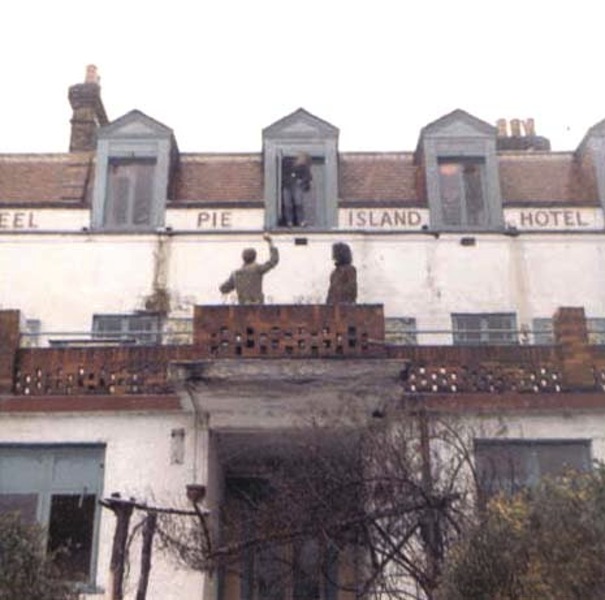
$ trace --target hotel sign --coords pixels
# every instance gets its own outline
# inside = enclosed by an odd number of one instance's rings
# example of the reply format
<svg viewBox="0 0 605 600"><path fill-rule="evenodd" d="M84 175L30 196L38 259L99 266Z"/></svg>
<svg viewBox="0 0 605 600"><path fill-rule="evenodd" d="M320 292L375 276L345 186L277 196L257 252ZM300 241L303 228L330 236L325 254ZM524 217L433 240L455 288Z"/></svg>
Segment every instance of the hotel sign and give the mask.
<svg viewBox="0 0 605 600"><path fill-rule="evenodd" d="M39 228L37 216L34 211L6 210L0 210L0 230L34 230Z"/></svg>
<svg viewBox="0 0 605 600"><path fill-rule="evenodd" d="M505 220L508 225L516 227L519 231L528 230L544 231L551 230L569 231L588 230L599 230L604 228L603 214L600 208L529 208L525 209L505 209Z"/></svg>
<svg viewBox="0 0 605 600"><path fill-rule="evenodd" d="M420 230L423 225L429 225L429 220L428 211L424 209L371 208L357 208L355 209L341 209L340 214L340 227L344 229L383 230Z"/></svg>

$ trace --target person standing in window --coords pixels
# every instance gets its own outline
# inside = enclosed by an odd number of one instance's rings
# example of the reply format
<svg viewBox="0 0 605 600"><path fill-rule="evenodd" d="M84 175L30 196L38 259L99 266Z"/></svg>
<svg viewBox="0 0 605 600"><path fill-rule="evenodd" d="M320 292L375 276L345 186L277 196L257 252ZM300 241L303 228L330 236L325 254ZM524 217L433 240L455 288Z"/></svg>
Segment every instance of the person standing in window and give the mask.
<svg viewBox="0 0 605 600"><path fill-rule="evenodd" d="M219 288L223 295L235 290L237 295L239 304L264 304L264 296L262 290L262 283L264 274L276 266L279 261L279 255L278 250L273 244L271 237L265 233L263 239L268 242L270 253L270 259L266 262L259 265L256 261L256 250L252 248L245 249L242 254L243 263L242 267L232 272L230 276Z"/></svg>
<svg viewBox="0 0 605 600"><path fill-rule="evenodd" d="M312 176L311 171L311 158L309 154L305 153L299 153L294 160L290 159L284 161L282 188L283 214L287 227L299 226L303 227L307 225L304 206L305 198L311 187Z"/></svg>

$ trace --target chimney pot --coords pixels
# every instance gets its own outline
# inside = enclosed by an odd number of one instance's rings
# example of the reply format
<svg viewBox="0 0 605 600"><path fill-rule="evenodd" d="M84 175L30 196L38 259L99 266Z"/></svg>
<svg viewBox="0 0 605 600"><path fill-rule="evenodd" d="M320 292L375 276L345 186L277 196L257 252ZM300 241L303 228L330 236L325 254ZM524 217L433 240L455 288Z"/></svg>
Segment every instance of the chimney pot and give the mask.
<svg viewBox="0 0 605 600"><path fill-rule="evenodd" d="M501 119L498 119L496 124L497 128L497 133L498 137L507 137L507 120L503 118L499 118Z"/></svg>
<svg viewBox="0 0 605 600"><path fill-rule="evenodd" d="M532 137L536 135L535 128L535 122L533 118L527 118L524 122L523 124L525 133L526 136L531 137Z"/></svg>
<svg viewBox="0 0 605 600"><path fill-rule="evenodd" d="M513 137L521 137L521 123L519 119L511 119L510 123L511 135Z"/></svg>

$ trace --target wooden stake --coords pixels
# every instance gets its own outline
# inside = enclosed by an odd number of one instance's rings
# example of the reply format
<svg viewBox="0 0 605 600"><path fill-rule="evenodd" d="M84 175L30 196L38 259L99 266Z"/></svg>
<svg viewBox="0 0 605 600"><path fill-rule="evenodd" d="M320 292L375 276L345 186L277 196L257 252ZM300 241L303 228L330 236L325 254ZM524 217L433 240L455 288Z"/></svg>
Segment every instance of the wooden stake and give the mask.
<svg viewBox="0 0 605 600"><path fill-rule="evenodd" d="M142 535L141 567L136 600L146 600L147 589L149 580L149 575L151 567L151 562L153 539L156 530L157 516L156 512L150 512L145 519Z"/></svg>

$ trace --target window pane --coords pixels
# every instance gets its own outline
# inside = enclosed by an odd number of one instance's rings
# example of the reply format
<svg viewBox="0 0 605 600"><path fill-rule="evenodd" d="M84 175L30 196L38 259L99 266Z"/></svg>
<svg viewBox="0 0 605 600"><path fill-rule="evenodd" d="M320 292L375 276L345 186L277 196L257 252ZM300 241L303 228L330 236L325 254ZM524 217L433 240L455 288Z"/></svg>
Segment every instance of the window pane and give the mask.
<svg viewBox="0 0 605 600"><path fill-rule="evenodd" d="M161 323L159 317L155 315L133 315L126 318L127 324L127 331L131 334L130 337L134 337L137 341L137 343L150 344L161 343L161 336L159 332L161 327ZM149 334L145 334L144 332L150 332Z"/></svg>
<svg viewBox="0 0 605 600"><path fill-rule="evenodd" d="M589 341L589 344L596 345L605 345L605 318L587 318L587 325Z"/></svg>
<svg viewBox="0 0 605 600"><path fill-rule="evenodd" d="M110 205L111 215L110 223L116 225L125 225L128 221L128 211L130 187L130 183L128 179L121 177L112 180L111 193L112 193Z"/></svg>
<svg viewBox="0 0 605 600"><path fill-rule="evenodd" d="M582 442L574 442L576 443L554 444L540 444L536 445L536 456L540 476L561 474L566 469L582 471L590 469L590 448L588 443Z"/></svg>
<svg viewBox="0 0 605 600"><path fill-rule="evenodd" d="M70 581L88 581L90 567L96 500L96 495L52 495L51 504L48 537L48 551L55 554L54 561L64 578Z"/></svg>
<svg viewBox="0 0 605 600"><path fill-rule="evenodd" d="M486 315L487 333L487 341L491 343L516 343L516 316L511 314L494 314L492 315Z"/></svg>
<svg viewBox="0 0 605 600"><path fill-rule="evenodd" d="M518 342L516 331L516 315L513 313L482 313L478 314L452 314L452 320L453 338L454 344L514 344Z"/></svg>
<svg viewBox="0 0 605 600"><path fill-rule="evenodd" d="M439 165L440 184L440 188L443 222L446 225L462 225L462 198L461 175L461 165L456 163L444 163Z"/></svg>
<svg viewBox="0 0 605 600"><path fill-rule="evenodd" d="M31 524L36 522L37 515L38 495L33 493L13 494L0 494L0 514L18 512L24 522Z"/></svg>
<svg viewBox="0 0 605 600"><path fill-rule="evenodd" d="M105 225L123 227L148 225L152 224L152 210L155 160L119 160L111 162L108 171L108 183L107 204L105 210Z"/></svg>
<svg viewBox="0 0 605 600"><path fill-rule="evenodd" d="M115 338L119 339L124 343L155 344L161 343L161 336L162 320L160 316L153 314L136 314L132 315L93 315L93 330L97 337L106 338Z"/></svg>
<svg viewBox="0 0 605 600"><path fill-rule="evenodd" d="M554 337L553 322L551 318L534 318L532 322L532 326L534 337L534 343L538 345L554 345Z"/></svg>
<svg viewBox="0 0 605 600"><path fill-rule="evenodd" d="M385 319L385 339L388 343L406 345L415 345L417 342L416 329L416 319L409 317L390 317Z"/></svg>
<svg viewBox="0 0 605 600"><path fill-rule="evenodd" d="M569 468L586 472L590 467L590 442L586 440L504 440L500 441L484 440L475 440L475 459L480 488L487 494L493 494L499 491L510 493L524 487L536 485L541 477L561 474Z"/></svg>
<svg viewBox="0 0 605 600"><path fill-rule="evenodd" d="M479 485L484 492L491 494L501 491L511 493L528 484L531 472L531 459L528 448L519 444L509 443L491 443L487 442L484 444L476 443L475 456Z"/></svg>
<svg viewBox="0 0 605 600"><path fill-rule="evenodd" d="M287 553L287 548L281 547L276 545L258 553L256 558L255 571L255 583L256 593L255 600L285 600L289 581L289 573L288 564L286 559Z"/></svg>
<svg viewBox="0 0 605 600"><path fill-rule="evenodd" d="M154 165L147 163L132 165L136 167L136 182L134 192L134 198L133 221L134 225L147 225L151 224L151 211L153 196L153 185Z"/></svg>
<svg viewBox="0 0 605 600"><path fill-rule="evenodd" d="M320 600L320 550L319 545L316 540L307 540L298 546L296 554L296 561L294 573L293 600Z"/></svg>
<svg viewBox="0 0 605 600"><path fill-rule="evenodd" d="M440 196L443 224L454 226L466 225L471 226L486 225L487 215L484 194L484 165L483 160L476 158L460 158L443 160L439 162L439 176Z"/></svg>
<svg viewBox="0 0 605 600"><path fill-rule="evenodd" d="M93 318L93 330L98 333L113 336L122 332L122 317L118 316L102 315L95 315Z"/></svg>
<svg viewBox="0 0 605 600"><path fill-rule="evenodd" d="M482 165L475 163L465 163L463 169L464 187L466 199L466 203L467 225L481 225L485 224L485 217L483 193Z"/></svg>
<svg viewBox="0 0 605 600"><path fill-rule="evenodd" d="M96 500L101 493L104 451L102 446L90 445L60 445L0 446L0 511L18 509L29 522L40 518L40 525L46 529L48 550L52 552L59 551L56 560L68 580L89 581L92 558L95 516L98 512Z"/></svg>

